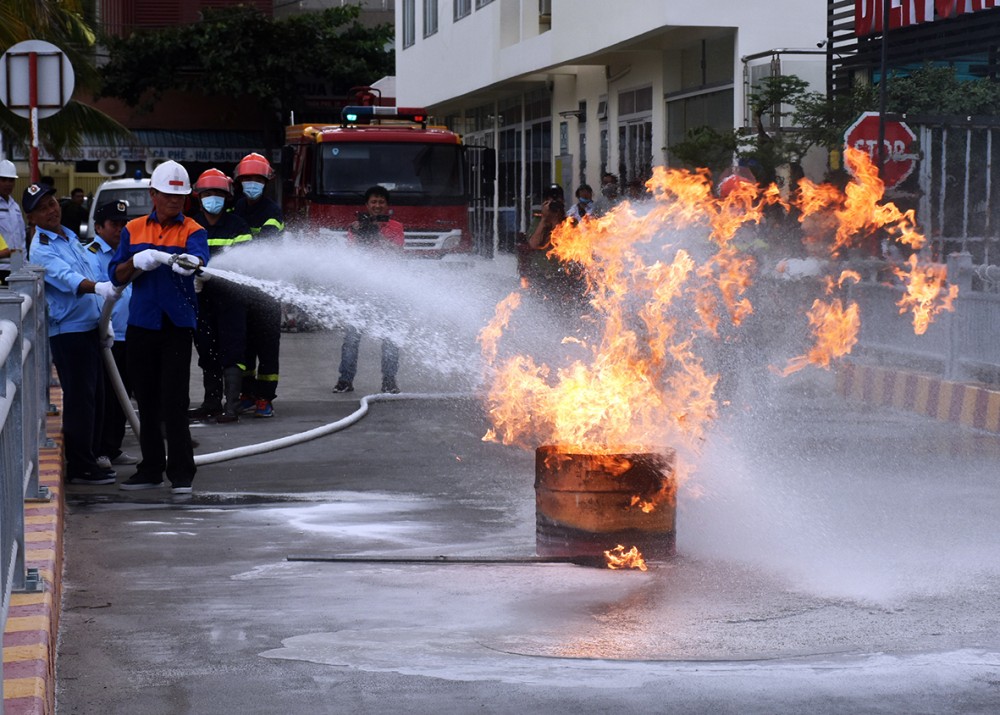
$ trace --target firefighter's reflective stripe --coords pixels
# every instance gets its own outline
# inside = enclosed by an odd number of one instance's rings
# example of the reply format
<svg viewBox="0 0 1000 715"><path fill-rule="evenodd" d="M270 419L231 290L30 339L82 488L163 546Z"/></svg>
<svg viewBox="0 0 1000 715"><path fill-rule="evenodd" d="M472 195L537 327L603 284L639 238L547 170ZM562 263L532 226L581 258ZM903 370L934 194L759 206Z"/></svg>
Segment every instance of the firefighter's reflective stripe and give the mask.
<svg viewBox="0 0 1000 715"><path fill-rule="evenodd" d="M275 218L268 218L260 227L251 227L251 232L255 235L259 234L263 228L273 228L278 231L284 231L285 228L285 224Z"/></svg>
<svg viewBox="0 0 1000 715"><path fill-rule="evenodd" d="M275 382L275 383L279 381L279 374L259 374L255 377L258 381L267 382Z"/></svg>
<svg viewBox="0 0 1000 715"><path fill-rule="evenodd" d="M234 245L252 240L253 236L252 233L244 233L229 237L208 238L208 245L211 247L224 247Z"/></svg>

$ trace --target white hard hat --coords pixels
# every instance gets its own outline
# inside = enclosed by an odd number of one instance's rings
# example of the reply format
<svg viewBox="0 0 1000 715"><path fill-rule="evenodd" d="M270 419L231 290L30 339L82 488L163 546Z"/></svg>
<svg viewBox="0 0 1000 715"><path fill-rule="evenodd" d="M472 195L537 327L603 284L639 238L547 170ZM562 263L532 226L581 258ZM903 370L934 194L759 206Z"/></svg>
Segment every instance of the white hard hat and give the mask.
<svg viewBox="0 0 1000 715"><path fill-rule="evenodd" d="M155 168L151 176L150 187L160 192L170 194L186 195L191 193L191 187L188 173L180 164L172 160L168 160Z"/></svg>
<svg viewBox="0 0 1000 715"><path fill-rule="evenodd" d="M10 178L17 179L18 177L15 166L12 161L6 160L0 160L0 178Z"/></svg>

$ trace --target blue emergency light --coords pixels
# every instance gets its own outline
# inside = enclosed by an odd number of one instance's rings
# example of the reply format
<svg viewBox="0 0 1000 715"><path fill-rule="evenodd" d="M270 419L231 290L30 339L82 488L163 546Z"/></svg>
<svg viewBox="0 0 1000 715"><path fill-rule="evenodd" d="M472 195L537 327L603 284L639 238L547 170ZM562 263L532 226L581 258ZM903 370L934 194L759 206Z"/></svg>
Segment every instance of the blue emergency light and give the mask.
<svg viewBox="0 0 1000 715"><path fill-rule="evenodd" d="M347 123L368 123L374 118L400 119L422 123L426 121L427 117L426 109L415 107L356 106L346 106L342 111L342 120Z"/></svg>

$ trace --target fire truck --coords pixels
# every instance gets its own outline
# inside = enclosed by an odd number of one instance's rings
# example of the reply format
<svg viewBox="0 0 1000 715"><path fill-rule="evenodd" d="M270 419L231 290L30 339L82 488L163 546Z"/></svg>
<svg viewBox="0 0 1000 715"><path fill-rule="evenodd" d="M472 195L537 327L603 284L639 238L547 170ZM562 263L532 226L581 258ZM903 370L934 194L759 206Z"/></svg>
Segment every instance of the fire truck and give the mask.
<svg viewBox="0 0 1000 715"><path fill-rule="evenodd" d="M390 190L392 217L403 224L405 231L405 250L410 256L435 257L472 251L473 243L469 228L470 182L461 136L447 129L428 126L425 109L376 106L348 106L343 109L340 125L320 126L297 124L287 127L284 165L290 169L284 188L285 220L303 220L306 226L342 235L363 209L364 193L375 184Z"/></svg>

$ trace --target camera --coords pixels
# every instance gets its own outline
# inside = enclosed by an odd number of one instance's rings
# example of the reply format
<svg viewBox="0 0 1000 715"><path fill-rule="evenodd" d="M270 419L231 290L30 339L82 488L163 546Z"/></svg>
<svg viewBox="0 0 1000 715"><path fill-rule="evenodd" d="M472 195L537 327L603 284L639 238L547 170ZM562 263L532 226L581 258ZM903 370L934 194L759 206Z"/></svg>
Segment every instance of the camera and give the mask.
<svg viewBox="0 0 1000 715"><path fill-rule="evenodd" d="M389 220L389 216L378 215L374 216L366 212L357 212L357 217L358 229L354 232L356 237L360 242L367 243L376 241L380 235L379 223L383 223Z"/></svg>

